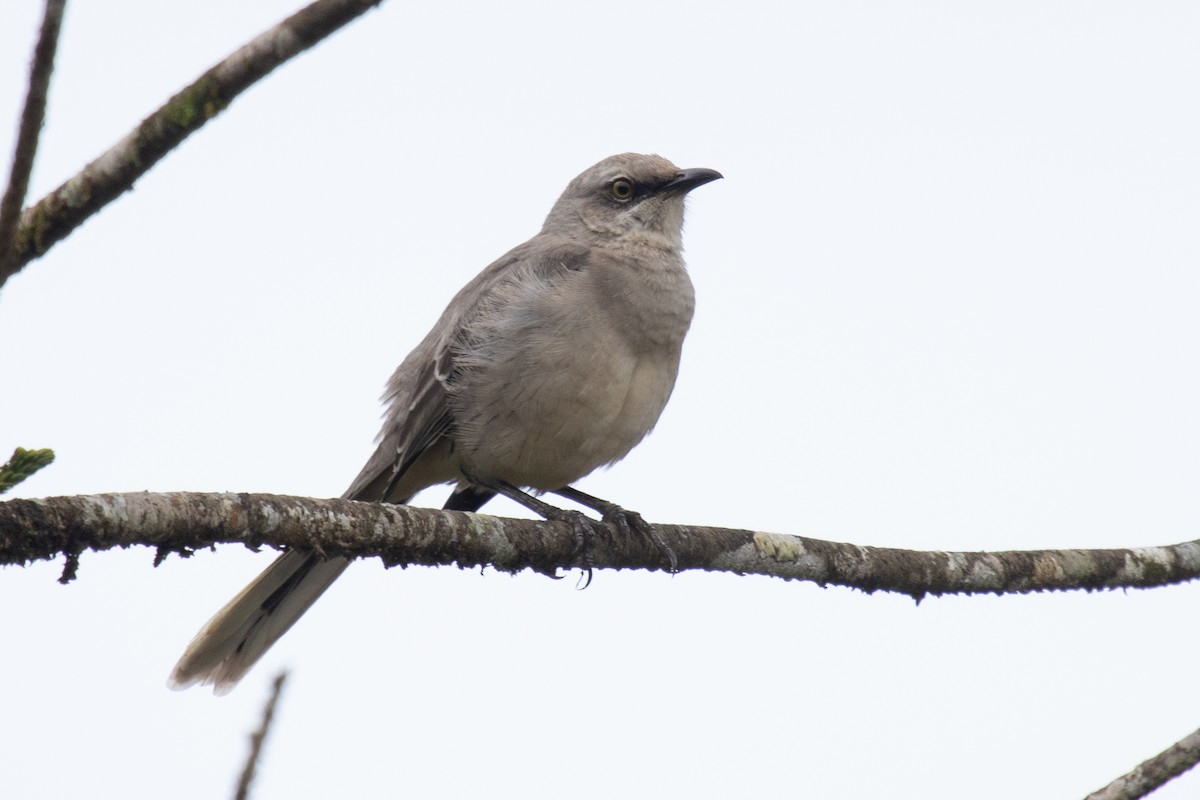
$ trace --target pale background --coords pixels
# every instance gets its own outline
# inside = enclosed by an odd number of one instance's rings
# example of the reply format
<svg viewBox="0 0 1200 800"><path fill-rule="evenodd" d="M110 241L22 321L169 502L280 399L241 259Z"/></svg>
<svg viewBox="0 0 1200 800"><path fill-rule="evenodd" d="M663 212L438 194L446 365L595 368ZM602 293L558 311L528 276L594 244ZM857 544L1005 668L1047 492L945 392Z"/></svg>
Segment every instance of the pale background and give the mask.
<svg viewBox="0 0 1200 800"><path fill-rule="evenodd" d="M339 495L371 450L384 380L466 279L536 229L567 180L605 155L635 149L727 175L692 195L685 238L699 305L675 394L656 432L623 463L580 484L659 521L744 527L895 547L989 549L1159 545L1200 537L1200 237L1200 7L1193 2L799 3L441 3L392 0L258 85L52 253L9 282L0 299L0 447L54 447L59 461L12 494L30 496L140 490L264 491L327 497ZM722 575L600 572L587 592L540 576L356 565L230 697L168 692L163 679L198 626L273 557L230 547L152 569L150 550L85 555L77 582L58 586L59 563L0 573L0 794L7 798L228 796L274 671L294 669L256 787L259 800L302 797L1081 798L1200 725L1198 585L1150 591L925 600ZM300 2L114 2L69 4L31 198L43 196L225 53L300 6ZM6 166L41 2L8 0L0 8L0 149ZM1200 774L1187 775L1155 798L1200 795ZM522 514L499 501L488 512Z"/></svg>

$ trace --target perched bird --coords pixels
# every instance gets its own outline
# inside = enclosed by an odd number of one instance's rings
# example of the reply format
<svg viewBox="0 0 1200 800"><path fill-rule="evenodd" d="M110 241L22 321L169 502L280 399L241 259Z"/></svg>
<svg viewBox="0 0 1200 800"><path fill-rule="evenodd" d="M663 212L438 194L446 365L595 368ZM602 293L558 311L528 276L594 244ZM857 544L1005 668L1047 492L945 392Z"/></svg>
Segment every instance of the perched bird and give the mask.
<svg viewBox="0 0 1200 800"><path fill-rule="evenodd" d="M682 256L683 200L690 190L723 176L711 169L680 169L657 155L623 154L607 158L574 178L552 208L540 232L487 267L454 297L434 327L398 367L385 390L386 413L377 448L343 498L403 504L425 487L443 483L457 484L443 508L473 512L497 494L508 496L547 518L579 520L521 490L557 493L594 509L626 530L649 528L639 516L569 486L597 468L623 459L654 427L675 384L683 341L693 316L694 293ZM190 644L169 678L173 688L212 683L217 694L228 692L349 565L348 558L323 559L305 550L286 551L210 620Z"/></svg>

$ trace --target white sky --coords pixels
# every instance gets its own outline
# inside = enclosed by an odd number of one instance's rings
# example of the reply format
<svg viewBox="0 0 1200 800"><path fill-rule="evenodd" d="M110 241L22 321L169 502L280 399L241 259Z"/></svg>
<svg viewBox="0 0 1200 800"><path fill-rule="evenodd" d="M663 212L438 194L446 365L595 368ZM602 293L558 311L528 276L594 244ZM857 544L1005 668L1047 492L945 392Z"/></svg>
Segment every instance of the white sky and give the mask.
<svg viewBox="0 0 1200 800"><path fill-rule="evenodd" d="M603 156L632 149L722 171L728 178L693 194L685 239L699 304L676 392L656 432L622 464L580 485L659 521L737 526L896 547L965 549L1165 545L1200 536L1200 236L1200 8L1193 2L812 3L389 3L255 87L52 253L9 282L0 299L0 447L54 447L59 461L12 494L30 496L140 490L262 491L336 497L370 453L384 380L466 279L535 230L568 179ZM231 547L152 569L149 550L87 555L74 585L58 586L59 563L0 573L1 796L12 797L228 797L271 677L284 664L294 669L257 784L258 797L607 797L1080 798L1199 726L1197 585L1145 592L926 600L723 575L599 573L588 591L538 576L356 565L230 697L164 689L167 672L200 624L273 557ZM198 74L300 2L114 2L69 5L31 197L50 191ZM9 0L0 9L0 149L7 164L41 2ZM1196 797L1200 773L1165 787L1155 799Z"/></svg>

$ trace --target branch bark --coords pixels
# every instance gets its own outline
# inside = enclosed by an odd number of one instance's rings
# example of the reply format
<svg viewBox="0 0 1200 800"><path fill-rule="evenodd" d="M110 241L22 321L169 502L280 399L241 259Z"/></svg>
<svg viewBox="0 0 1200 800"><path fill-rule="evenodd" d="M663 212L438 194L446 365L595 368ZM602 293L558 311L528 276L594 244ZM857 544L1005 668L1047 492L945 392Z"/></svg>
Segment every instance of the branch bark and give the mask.
<svg viewBox="0 0 1200 800"><path fill-rule="evenodd" d="M250 736L250 750L235 790L234 800L248 800L252 786L262 754L263 746L274 719L275 712L288 672L282 671L274 678L271 692L263 709L260 727Z"/></svg>
<svg viewBox="0 0 1200 800"><path fill-rule="evenodd" d="M80 553L141 545L158 548L157 563L172 553L185 554L220 543L311 549L328 556L379 557L387 566L417 564L471 568L489 565L504 571L531 569L548 575L576 565L576 547L569 525L402 506L260 494L130 493L12 500L0 504L0 566L67 557L62 581L72 580ZM678 556L679 570L704 570L763 575L908 595L918 600L927 595L1005 593L1076 589L1145 588L1200 578L1200 540L1153 548L976 552L927 552L863 546L765 532L663 524L655 526ZM594 568L664 570L661 553L652 542L615 535L603 527L594 547Z"/></svg>
<svg viewBox="0 0 1200 800"><path fill-rule="evenodd" d="M1197 730L1154 757L1144 762L1128 774L1122 776L1105 787L1089 795L1085 800L1136 800L1149 794L1164 784L1200 763L1200 730Z"/></svg>
<svg viewBox="0 0 1200 800"><path fill-rule="evenodd" d="M167 153L225 109L243 91L294 56L314 45L384 0L318 0L243 45L161 106L114 146L21 215L16 237L6 255L7 269L0 272L0 287L8 277L48 250L96 212L129 189Z"/></svg>
<svg viewBox="0 0 1200 800"><path fill-rule="evenodd" d="M13 244L22 205L25 198L44 119L49 86L66 0L46 0L41 30L33 54L26 98L20 122L8 184L0 203L0 287L14 270L13 261Z"/></svg>

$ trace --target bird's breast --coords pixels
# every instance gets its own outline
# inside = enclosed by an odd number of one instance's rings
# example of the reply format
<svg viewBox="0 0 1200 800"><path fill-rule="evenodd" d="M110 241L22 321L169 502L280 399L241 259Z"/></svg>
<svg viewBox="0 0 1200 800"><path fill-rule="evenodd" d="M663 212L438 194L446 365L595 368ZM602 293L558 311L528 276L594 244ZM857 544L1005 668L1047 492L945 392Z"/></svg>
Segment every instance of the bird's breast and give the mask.
<svg viewBox="0 0 1200 800"><path fill-rule="evenodd" d="M682 298L674 286L664 298L661 287L603 286L592 280L588 286L567 287L568 299L551 297L531 309L508 308L507 319L522 320L520 334L475 339L477 350L454 391L456 446L468 471L543 491L563 487L604 465L620 460L654 427L675 385L683 338L691 318L690 281ZM616 293L596 303L593 292L606 289Z"/></svg>

